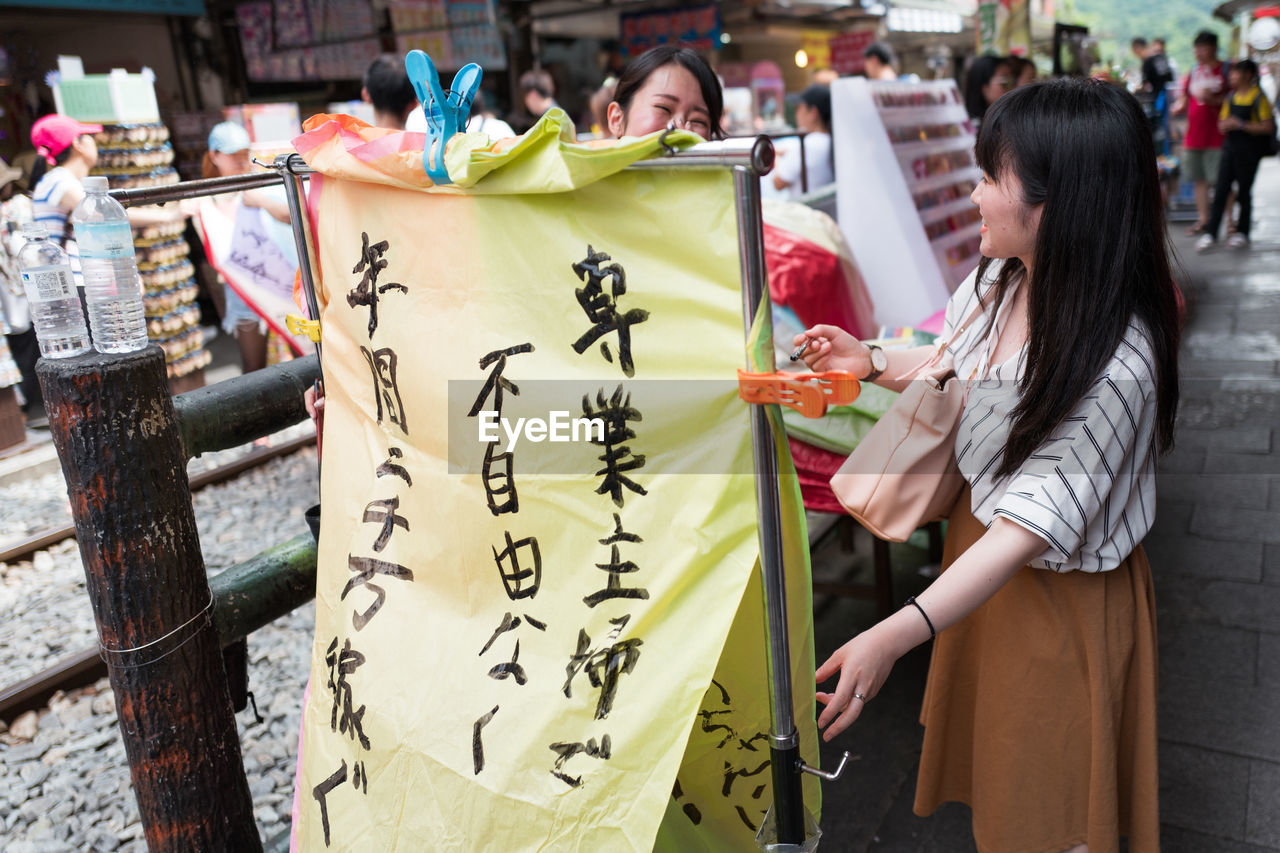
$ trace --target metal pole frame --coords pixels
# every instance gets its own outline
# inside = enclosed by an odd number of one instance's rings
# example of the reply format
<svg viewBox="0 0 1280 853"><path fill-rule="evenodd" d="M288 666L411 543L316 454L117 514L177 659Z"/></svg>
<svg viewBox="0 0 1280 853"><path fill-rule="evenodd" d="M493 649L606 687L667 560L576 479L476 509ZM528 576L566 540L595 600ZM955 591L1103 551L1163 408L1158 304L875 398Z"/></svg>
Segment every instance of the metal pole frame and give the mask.
<svg viewBox="0 0 1280 853"><path fill-rule="evenodd" d="M771 424L764 406L752 405L751 424L760 543L760 557L768 636L767 670L771 687L771 768L778 843L799 845L805 842L805 812L802 794L802 764L794 715L782 540L778 469ZM772 170L775 149L767 135L700 143L683 150L629 165L629 169L730 168L733 174L742 282L744 327L749 335L758 311L767 305L768 285L765 267L759 177ZM302 182L314 171L298 154L280 155L272 166L275 172L195 181L162 188L112 191L111 195L125 205L163 202L284 183L299 257L302 286L313 319L319 319Z"/></svg>

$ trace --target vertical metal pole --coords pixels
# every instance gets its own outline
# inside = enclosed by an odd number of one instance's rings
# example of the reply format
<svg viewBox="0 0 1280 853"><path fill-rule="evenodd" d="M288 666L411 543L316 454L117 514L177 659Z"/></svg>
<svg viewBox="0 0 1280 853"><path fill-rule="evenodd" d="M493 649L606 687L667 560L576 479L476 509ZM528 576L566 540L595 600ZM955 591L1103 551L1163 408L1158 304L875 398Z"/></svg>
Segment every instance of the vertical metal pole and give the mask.
<svg viewBox="0 0 1280 853"><path fill-rule="evenodd" d="M294 171L294 165L303 163L297 154L278 157L275 164L283 177L293 234L298 255L302 288L312 321L319 321L320 315L314 277L310 262L309 220L306 215L304 200L305 196L302 186L303 176ZM323 371L323 361L320 341L315 341L315 349Z"/></svg>
<svg viewBox="0 0 1280 853"><path fill-rule="evenodd" d="M154 344L141 351L118 355L93 354L58 360L40 359L37 369L68 492L102 652L107 665L148 848L153 853L200 851L261 851L212 609L213 602L198 539L182 450L161 349Z"/></svg>
<svg viewBox="0 0 1280 853"><path fill-rule="evenodd" d="M761 545L760 553L768 638L768 672L772 689L771 704L772 731L770 741L774 807L779 844L802 844L806 838L798 738L794 718L782 544L777 460L769 421L763 405L751 406L751 424ZM733 168L743 284L744 316L748 334L767 292L761 213L759 175L753 169ZM772 349L767 367L772 371Z"/></svg>

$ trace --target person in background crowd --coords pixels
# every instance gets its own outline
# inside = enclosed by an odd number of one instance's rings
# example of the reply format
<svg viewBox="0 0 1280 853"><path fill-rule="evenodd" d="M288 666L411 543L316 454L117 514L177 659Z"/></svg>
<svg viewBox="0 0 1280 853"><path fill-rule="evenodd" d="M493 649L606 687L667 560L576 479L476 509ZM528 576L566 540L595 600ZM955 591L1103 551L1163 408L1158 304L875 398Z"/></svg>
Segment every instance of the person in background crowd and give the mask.
<svg viewBox="0 0 1280 853"><path fill-rule="evenodd" d="M1204 252L1214 247L1233 184L1239 206L1239 214L1235 232L1227 238L1227 247L1244 248L1248 246L1251 223L1251 190L1261 158L1274 151L1276 125L1272 106L1260 89L1258 67L1252 60L1244 59L1235 63L1229 71L1230 93L1221 106L1218 128L1225 135L1211 211L1203 232L1196 244L1197 251Z"/></svg>
<svg viewBox="0 0 1280 853"><path fill-rule="evenodd" d="M465 132L484 132L493 141L518 135L511 125L501 119L491 110L487 109L487 102L483 89L478 89L473 100ZM405 124L404 131L424 133L429 129L421 105L419 105L410 112Z"/></svg>
<svg viewBox="0 0 1280 853"><path fill-rule="evenodd" d="M1156 612L1151 570L1141 543L1154 522L1156 459L1172 446L1179 395L1177 299L1152 139L1138 102L1117 86L1084 78L1062 77L1015 89L991 105L978 132L974 154L983 176L971 196L983 216L980 264L946 306L945 349L960 377L971 377L955 440L957 463L966 483L950 515L942 574L902 609L852 638L816 670L817 682L838 678L833 692L817 692L827 741L854 723L906 651L934 639L921 718L925 727L914 811L927 816L946 800L969 803L976 848L991 853L1116 853L1123 834L1132 853L1159 851ZM895 390L904 389L933 347L877 352L834 326L816 326L793 338L810 369L846 370Z"/></svg>
<svg viewBox="0 0 1280 853"><path fill-rule="evenodd" d="M830 87L840 76L839 72L831 68L819 68L814 71L812 78L812 83Z"/></svg>
<svg viewBox="0 0 1280 853"><path fill-rule="evenodd" d="M989 54L976 58L971 65L965 79L964 95L966 108L976 128L980 123L988 106L1014 86L1007 59L999 56Z"/></svg>
<svg viewBox="0 0 1280 853"><path fill-rule="evenodd" d="M1175 79L1168 60L1164 52L1164 41L1156 38L1142 56L1142 85L1149 91L1158 96L1164 95L1168 87Z"/></svg>
<svg viewBox="0 0 1280 853"><path fill-rule="evenodd" d="M1013 82L1013 88L1018 88L1036 81L1036 69L1034 63L1029 58L1018 56L1009 56L1006 60L1009 67L1010 76Z"/></svg>
<svg viewBox="0 0 1280 853"><path fill-rule="evenodd" d="M1186 230L1189 235L1205 233L1210 213L1209 182L1217 180L1223 139L1218 123L1219 112L1228 88L1225 65L1217 58L1218 38L1215 33L1205 30L1196 35L1193 46L1196 64L1184 80L1172 114L1187 114L1187 128L1183 143L1182 163L1186 178L1194 182L1194 196L1198 217L1197 222Z"/></svg>
<svg viewBox="0 0 1280 853"><path fill-rule="evenodd" d="M1136 95L1147 113L1151 124L1158 154L1169 154L1168 137L1168 120L1169 106L1167 88L1174 79L1162 47L1148 46L1146 39L1139 37L1132 40L1131 45L1133 52L1141 61L1141 76Z"/></svg>
<svg viewBox="0 0 1280 853"><path fill-rule="evenodd" d="M521 99L525 109L535 122L551 108L560 107L554 98L555 86L553 78L547 71L540 69L534 69L526 72L520 77L519 84Z"/></svg>
<svg viewBox="0 0 1280 853"><path fill-rule="evenodd" d="M879 41L868 46L863 52L865 77L869 80L883 80L890 81L897 80L896 61L892 49L886 44Z"/></svg>
<svg viewBox="0 0 1280 853"><path fill-rule="evenodd" d="M617 77L609 76L600 87L591 96L588 103L592 118L592 124L590 130L589 137L594 139L603 138L607 135L608 117L608 105L613 101L617 83Z"/></svg>
<svg viewBox="0 0 1280 853"><path fill-rule="evenodd" d="M477 132L484 133L493 141L517 135L508 123L497 117L495 113L488 109L485 95L483 90L477 90L471 106L470 114L466 128L466 132Z"/></svg>
<svg viewBox="0 0 1280 853"><path fill-rule="evenodd" d="M1132 54L1138 59L1140 66L1144 65L1150 50L1148 42L1146 38L1139 36L1131 39L1130 45Z"/></svg>
<svg viewBox="0 0 1280 853"><path fill-rule="evenodd" d="M51 114L38 119L32 127L31 140L39 156L30 179L34 184L32 191L33 214L35 221L45 226L51 239L63 246L69 255L78 286L83 287L78 250L69 221L70 214L85 195L82 182L96 164L98 157L97 145L93 135L102 131L102 126L82 123L63 115ZM130 224L136 228L176 221L190 215L195 205L188 200L175 205L126 208Z"/></svg>
<svg viewBox="0 0 1280 853"><path fill-rule="evenodd" d="M1160 37L1152 39L1152 51L1164 57L1169 73L1171 82L1178 80L1178 68L1175 61L1167 55L1166 39Z"/></svg>
<svg viewBox="0 0 1280 853"><path fill-rule="evenodd" d="M707 139L722 139L723 94L718 78L703 58L693 49L676 45L660 45L645 52L628 65L618 81L613 100L606 111L609 137L640 136L672 126L693 132Z"/></svg>
<svg viewBox="0 0 1280 853"><path fill-rule="evenodd" d="M26 176L22 169L10 166L0 158L0 308L3 312L5 342L22 378L19 385L29 426L45 424L42 393L35 371L36 363L40 356L37 337L31 320L30 311L21 280L17 256L25 242L21 229L35 218L31 198L26 192Z"/></svg>
<svg viewBox="0 0 1280 853"><path fill-rule="evenodd" d="M241 355L243 372L248 373L267 366L268 341L266 324L237 291L223 281L224 305L222 329L236 339ZM252 171L249 134L239 123L226 121L213 126L208 137L208 150L202 162L202 176L206 178L246 174ZM264 188L211 198L208 203L225 206L225 213L234 219L236 203L264 209L273 219L286 224L291 221L286 200L281 195L272 193Z"/></svg>
<svg viewBox="0 0 1280 853"><path fill-rule="evenodd" d="M829 87L813 84L794 97L796 125L803 134L803 164L799 146L781 152L773 171L766 179L771 180L775 189L786 192L792 198L835 182L831 130L831 97ZM801 172L803 167L807 180L802 181Z"/></svg>
<svg viewBox="0 0 1280 853"><path fill-rule="evenodd" d="M391 54L383 54L374 59L365 72L360 99L372 105L375 117L375 126L399 130L405 129L410 113L416 110L420 113L421 108L412 85L407 76L403 59Z"/></svg>

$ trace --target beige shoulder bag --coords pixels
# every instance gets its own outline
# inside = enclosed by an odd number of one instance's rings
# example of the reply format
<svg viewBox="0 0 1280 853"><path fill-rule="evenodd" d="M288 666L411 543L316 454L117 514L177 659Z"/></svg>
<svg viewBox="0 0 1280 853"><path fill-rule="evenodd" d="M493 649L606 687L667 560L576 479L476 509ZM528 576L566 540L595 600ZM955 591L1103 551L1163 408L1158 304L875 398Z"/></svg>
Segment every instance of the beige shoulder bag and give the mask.
<svg viewBox="0 0 1280 853"><path fill-rule="evenodd" d="M966 396L965 384L956 376L953 358L947 350L950 341L944 341L926 362L905 375L914 375L908 386L853 451L829 482L835 495L848 512L876 536L889 541L902 542L924 524L945 517L956 501L964 482L955 460L955 439ZM950 340L960 337L983 311L981 304Z"/></svg>

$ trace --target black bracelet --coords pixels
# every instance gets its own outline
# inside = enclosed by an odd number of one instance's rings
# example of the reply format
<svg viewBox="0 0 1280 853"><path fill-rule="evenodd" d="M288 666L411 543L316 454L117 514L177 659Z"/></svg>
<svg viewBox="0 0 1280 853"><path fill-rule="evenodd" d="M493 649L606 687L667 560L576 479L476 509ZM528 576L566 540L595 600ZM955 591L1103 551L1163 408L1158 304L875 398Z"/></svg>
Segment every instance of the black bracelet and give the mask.
<svg viewBox="0 0 1280 853"><path fill-rule="evenodd" d="M933 625L927 614L923 608L919 603L914 596L906 598L905 604L914 605L924 619L929 629L932 641L936 639L936 633Z"/></svg>

